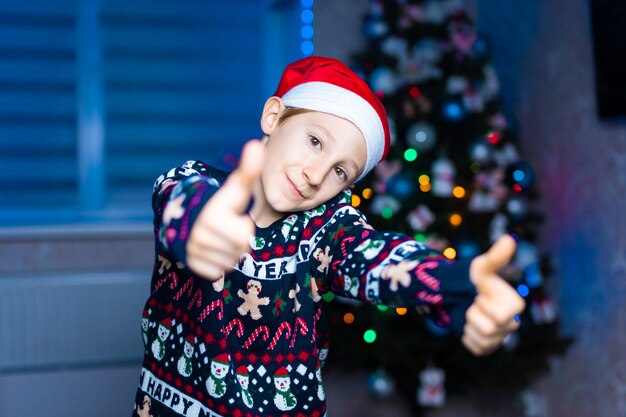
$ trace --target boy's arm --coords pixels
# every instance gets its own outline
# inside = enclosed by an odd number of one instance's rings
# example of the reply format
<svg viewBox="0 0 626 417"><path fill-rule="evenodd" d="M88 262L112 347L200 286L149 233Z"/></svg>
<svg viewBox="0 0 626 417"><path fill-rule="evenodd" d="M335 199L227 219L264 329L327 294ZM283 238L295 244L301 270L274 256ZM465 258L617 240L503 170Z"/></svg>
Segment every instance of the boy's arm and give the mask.
<svg viewBox="0 0 626 417"><path fill-rule="evenodd" d="M323 271L322 279L328 289L342 295L375 303L394 305L427 305L431 316L439 325L450 328L456 335L463 335L463 343L475 354L485 354L496 348L505 335L519 326L513 317L524 309L524 301L512 288L497 275L497 271L509 261L515 250L515 243L510 236L502 237L488 252L471 261L451 262L436 252L401 234L376 231L369 227L360 213L350 206L345 206L326 217L313 252L312 272L315 277ZM328 269L319 268L328 264Z"/></svg>
<svg viewBox="0 0 626 417"><path fill-rule="evenodd" d="M324 217L324 224L316 235L315 246L311 252L312 275L321 278L326 289L343 296L373 303L394 306L427 306L428 315L440 326L450 328L458 335L462 333L465 312L472 302L476 294L474 286L469 279L469 262L451 262L440 254L403 234L377 231L367 224L360 212L347 204L337 209L332 215Z"/></svg>
<svg viewBox="0 0 626 417"><path fill-rule="evenodd" d="M222 186L223 175L219 180L210 174L209 168L205 164L190 162L180 168L174 169L159 178L155 184L153 197L154 221L160 249L168 252L199 276L211 280L216 280L222 277L225 271L230 270L243 252L249 249L249 241L255 230L254 222L245 212L250 203L252 189L259 177L263 156L263 144L259 141L254 140L248 142L244 147L239 167L229 175Z"/></svg>

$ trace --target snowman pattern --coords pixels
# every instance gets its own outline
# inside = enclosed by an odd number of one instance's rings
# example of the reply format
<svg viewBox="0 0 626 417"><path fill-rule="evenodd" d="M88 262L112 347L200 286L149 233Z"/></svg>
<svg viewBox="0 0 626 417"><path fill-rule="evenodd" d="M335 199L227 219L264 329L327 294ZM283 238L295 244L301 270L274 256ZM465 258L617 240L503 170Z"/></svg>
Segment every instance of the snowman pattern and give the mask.
<svg viewBox="0 0 626 417"><path fill-rule="evenodd" d="M155 359L160 360L164 358L165 352L165 342L170 333L171 326L172 324L170 319L166 318L159 323L158 330L158 338L153 341L151 346L151 350L153 355Z"/></svg>
<svg viewBox="0 0 626 417"><path fill-rule="evenodd" d="M243 402L248 408L252 408L254 403L253 398L249 390L249 376L248 369L242 365L237 368L236 376L241 388L241 393Z"/></svg>
<svg viewBox="0 0 626 417"><path fill-rule="evenodd" d="M225 379L230 368L228 356L224 353L223 353L216 356L212 359L209 378L206 381L206 387L208 394L215 398L220 398L226 393L226 384Z"/></svg>
<svg viewBox="0 0 626 417"><path fill-rule="evenodd" d="M192 363L191 359L194 352L195 338L193 335L189 335L185 341L183 352L177 363L177 367L178 371L182 376L189 377L192 372Z"/></svg>
<svg viewBox="0 0 626 417"><path fill-rule="evenodd" d="M355 250L357 252L361 252L366 260L370 260L377 256L383 248L385 244L385 240L377 240L367 239L359 245Z"/></svg>
<svg viewBox="0 0 626 417"><path fill-rule="evenodd" d="M274 384L276 389L276 393L274 397L274 403L277 408L282 411L289 411L296 407L297 401L295 397L291 392L290 388L291 384L291 379L286 368L283 366L276 371L274 375Z"/></svg>
<svg viewBox="0 0 626 417"><path fill-rule="evenodd" d="M144 346L147 347L148 345L148 337L149 323L150 325L149 319L149 315L147 311L148 310L144 310L141 321L141 325L142 335L144 343Z"/></svg>

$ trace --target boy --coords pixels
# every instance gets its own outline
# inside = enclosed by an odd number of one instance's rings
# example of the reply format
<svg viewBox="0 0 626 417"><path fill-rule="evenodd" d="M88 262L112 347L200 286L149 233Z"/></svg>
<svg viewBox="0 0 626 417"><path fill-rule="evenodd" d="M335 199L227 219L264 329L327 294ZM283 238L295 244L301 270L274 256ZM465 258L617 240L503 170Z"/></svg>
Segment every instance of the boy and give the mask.
<svg viewBox="0 0 626 417"><path fill-rule="evenodd" d="M402 234L374 231L359 212L349 204L351 184L365 176L385 155L389 147L389 131L384 105L356 74L334 59L311 56L287 66L274 96L268 99L261 114L262 141L252 141L245 145L239 167L230 175L193 160L161 176L155 184L153 199L157 259L144 315L148 323L145 356L136 402L136 415L171 416L324 416L326 411L320 369L327 354L328 336L322 313L321 294L327 291L376 303L391 305L429 305L433 320L457 332L468 349L478 355L492 352L507 334L518 327L514 316L524 309L524 300L495 273L512 257L516 244L510 236L502 236L487 253L476 258L470 264L454 263Z"/></svg>

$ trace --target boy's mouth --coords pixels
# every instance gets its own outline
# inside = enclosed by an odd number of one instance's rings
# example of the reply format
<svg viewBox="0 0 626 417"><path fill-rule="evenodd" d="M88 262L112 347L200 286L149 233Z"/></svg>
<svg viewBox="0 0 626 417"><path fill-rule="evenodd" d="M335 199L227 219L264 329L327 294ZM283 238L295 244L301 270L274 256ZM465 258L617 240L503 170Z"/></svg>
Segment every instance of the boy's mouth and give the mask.
<svg viewBox="0 0 626 417"><path fill-rule="evenodd" d="M303 199L305 198L304 196L290 179L288 176L286 176L287 180L287 181L295 195Z"/></svg>

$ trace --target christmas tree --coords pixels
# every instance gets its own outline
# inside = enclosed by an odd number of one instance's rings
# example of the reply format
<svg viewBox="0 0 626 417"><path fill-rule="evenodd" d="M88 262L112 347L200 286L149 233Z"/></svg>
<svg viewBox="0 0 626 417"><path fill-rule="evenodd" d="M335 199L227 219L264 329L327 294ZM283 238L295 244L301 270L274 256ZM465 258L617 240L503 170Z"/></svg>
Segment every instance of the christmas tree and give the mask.
<svg viewBox="0 0 626 417"><path fill-rule="evenodd" d="M476 31L460 0L373 0L362 24L367 46L354 56L352 66L369 84L386 106L392 131L392 147L388 157L353 191L353 203L376 229L400 231L440 251L449 259L470 259L486 250L503 233L512 233L518 237L518 247L514 261L501 273L527 301L520 330L506 338L503 347L488 357L474 358L457 339L425 318L418 310L369 305L335 299L327 304L333 337L333 350L328 365L371 369L370 386L374 394L383 396L394 388L417 408L442 406L445 392L463 392L477 386L496 386L518 391L526 387L535 376L547 370L550 356L563 353L570 341L559 336L557 305L546 289L551 272L549 255L539 253L536 245L542 217L536 207L538 199L533 168L520 154L515 130L501 108L498 79L490 63L489 43Z"/></svg>

